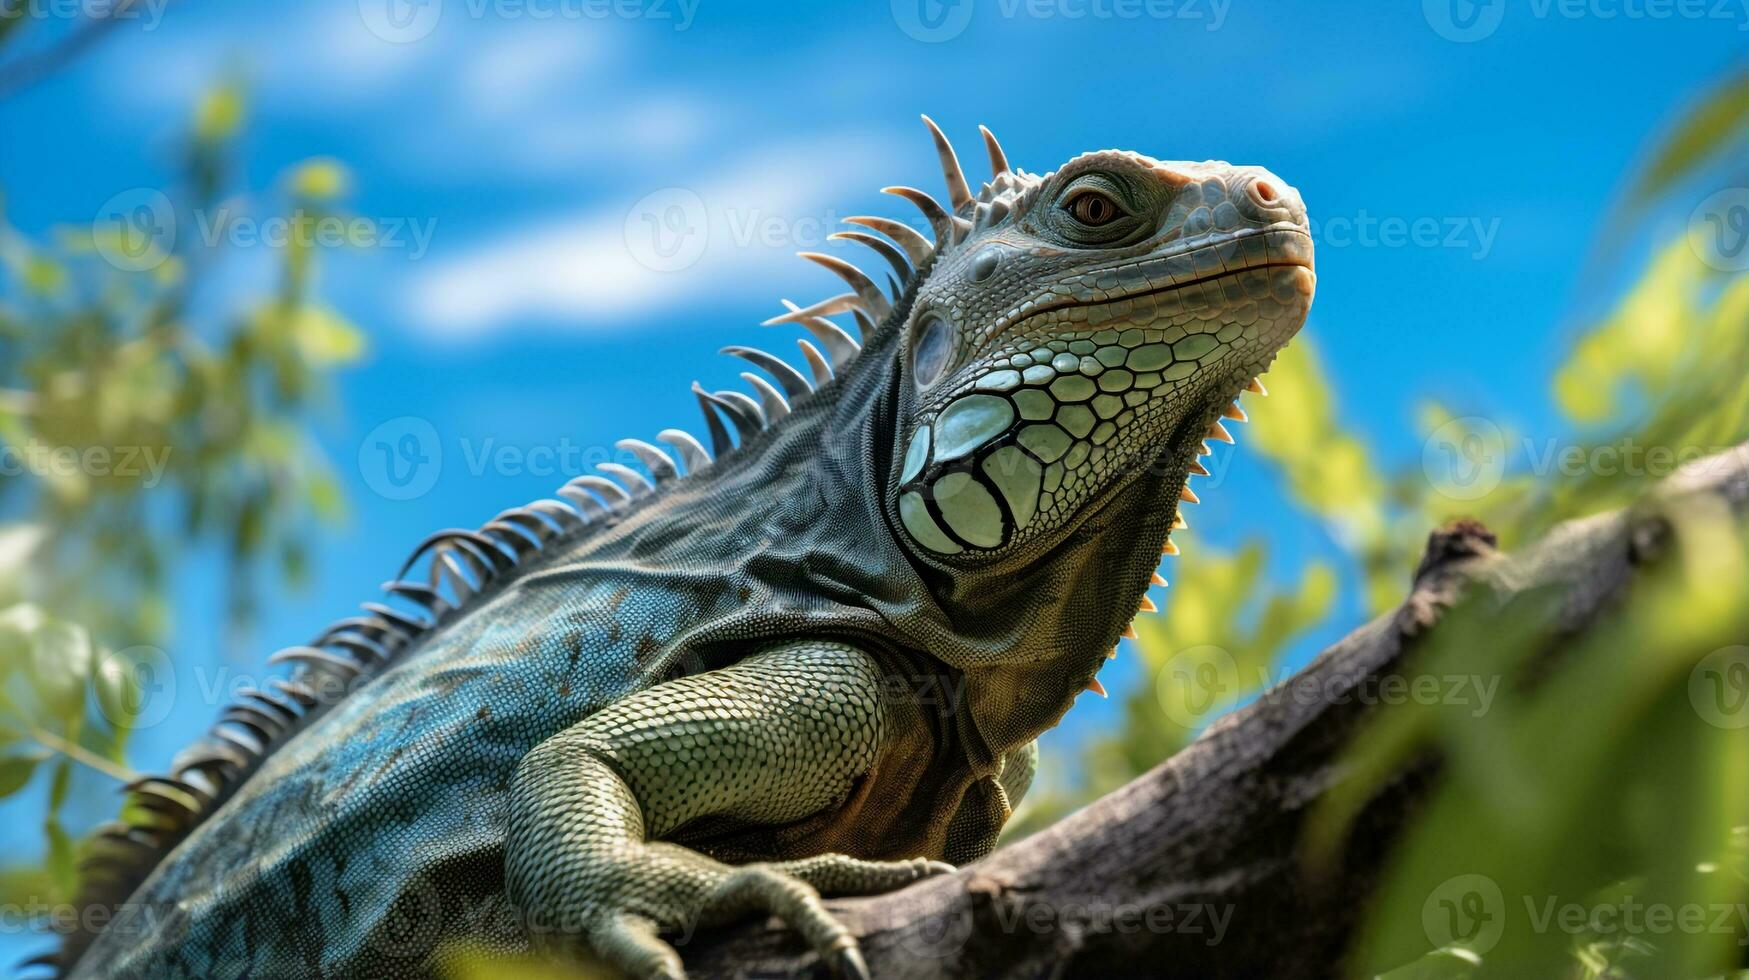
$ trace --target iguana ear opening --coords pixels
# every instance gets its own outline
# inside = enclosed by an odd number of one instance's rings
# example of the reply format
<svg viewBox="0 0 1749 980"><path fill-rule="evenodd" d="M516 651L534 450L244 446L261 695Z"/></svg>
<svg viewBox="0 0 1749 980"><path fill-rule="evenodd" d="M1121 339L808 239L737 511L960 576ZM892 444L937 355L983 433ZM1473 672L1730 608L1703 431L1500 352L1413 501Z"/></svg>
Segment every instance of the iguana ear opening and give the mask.
<svg viewBox="0 0 1749 980"><path fill-rule="evenodd" d="M957 331L949 319L935 312L928 312L919 317L909 345L910 378L917 389L922 392L937 383L946 373L954 357L957 344Z"/></svg>

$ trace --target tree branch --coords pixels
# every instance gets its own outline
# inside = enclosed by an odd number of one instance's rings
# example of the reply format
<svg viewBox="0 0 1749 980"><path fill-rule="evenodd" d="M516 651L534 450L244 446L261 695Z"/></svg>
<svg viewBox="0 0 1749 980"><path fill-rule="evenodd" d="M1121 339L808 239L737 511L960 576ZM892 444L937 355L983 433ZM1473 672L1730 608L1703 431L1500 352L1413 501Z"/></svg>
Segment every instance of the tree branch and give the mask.
<svg viewBox="0 0 1749 980"><path fill-rule="evenodd" d="M63 68L92 46L123 20L132 15L131 11L140 0L118 0L112 7L89 17L68 31L62 38L38 51L16 57L0 65L0 100L33 85ZM0 11L16 17L27 16L22 11L10 10L8 5L0 4Z"/></svg>
<svg viewBox="0 0 1749 980"><path fill-rule="evenodd" d="M1152 771L1052 827L953 875L919 883L894 894L828 903L857 936L875 977L1130 975L1191 978L1336 976L1394 843L1439 780L1437 757L1409 758L1356 815L1337 865L1314 876L1304 852L1306 815L1346 778L1342 750L1371 711L1365 687L1403 672L1405 656L1462 589L1481 587L1503 600L1552 587L1560 593L1557 634L1575 635L1598 621L1669 536L1656 506L1643 506L1566 523L1520 554L1502 557L1481 525L1465 521L1433 533L1410 597L1398 610L1360 628L1327 649L1293 679L1216 723L1197 741ZM692 976L786 976L820 968L793 933L772 922L701 933L681 948ZM1666 502L1695 493L1722 498L1741 522L1749 497L1749 444L1690 467L1652 495Z"/></svg>

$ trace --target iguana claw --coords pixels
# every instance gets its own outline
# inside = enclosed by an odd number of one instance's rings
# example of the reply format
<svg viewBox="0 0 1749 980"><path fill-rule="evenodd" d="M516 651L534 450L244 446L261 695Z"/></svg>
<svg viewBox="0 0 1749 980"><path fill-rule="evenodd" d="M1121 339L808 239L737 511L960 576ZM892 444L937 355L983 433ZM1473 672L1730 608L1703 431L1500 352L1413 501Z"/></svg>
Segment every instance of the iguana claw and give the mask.
<svg viewBox="0 0 1749 980"><path fill-rule="evenodd" d="M834 954L830 962L834 975L844 980L870 980L870 974L866 963L859 949L853 944L843 947Z"/></svg>

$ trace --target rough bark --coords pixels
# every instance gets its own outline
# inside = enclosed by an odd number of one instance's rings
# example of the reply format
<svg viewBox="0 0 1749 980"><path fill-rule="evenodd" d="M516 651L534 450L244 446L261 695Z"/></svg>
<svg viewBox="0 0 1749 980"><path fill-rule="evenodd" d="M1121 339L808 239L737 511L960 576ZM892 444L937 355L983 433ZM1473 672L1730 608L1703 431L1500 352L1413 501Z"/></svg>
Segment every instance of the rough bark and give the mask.
<svg viewBox="0 0 1749 980"><path fill-rule="evenodd" d="M1748 445L1683 470L1636 507L1562 524L1539 542L1508 558L1497 553L1485 528L1467 521L1433 532L1411 595L1399 609L1348 634L1291 679L1213 725L1202 737L1158 767L1047 830L1002 849L978 864L888 895L828 903L857 934L874 977L1011 977L1140 975L1189 978L1334 976L1395 841L1438 781L1439 760L1429 755L1407 761L1358 814L1339 865L1314 878L1300 855L1308 809L1343 779L1342 750L1370 711L1356 689L1412 668L1404 659L1462 589L1484 588L1501 600L1551 586L1561 591L1556 635L1581 633L1608 611L1669 535L1662 513L1692 493L1722 497L1740 522L1749 498ZM701 934L681 947L690 972L697 977L789 976L821 969L791 932L769 921Z"/></svg>

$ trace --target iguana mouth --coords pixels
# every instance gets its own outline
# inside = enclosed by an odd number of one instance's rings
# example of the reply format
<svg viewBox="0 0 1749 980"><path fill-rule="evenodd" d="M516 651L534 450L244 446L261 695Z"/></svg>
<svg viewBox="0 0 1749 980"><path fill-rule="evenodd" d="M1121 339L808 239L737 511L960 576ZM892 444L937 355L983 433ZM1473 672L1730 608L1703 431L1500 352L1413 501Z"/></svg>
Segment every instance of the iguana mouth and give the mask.
<svg viewBox="0 0 1749 980"><path fill-rule="evenodd" d="M1189 262L1193 267L1198 257L1222 248L1243 248L1242 242L1259 241L1264 251L1261 259L1200 274L1192 273L1189 278L1176 279L1164 286L1148 286L1095 299L1068 298L1034 307L1004 328L1009 329L1033 319L1059 310L1077 308L1095 308L1153 296L1161 296L1205 285L1235 276L1272 269L1300 269L1315 277L1310 234L1297 227L1276 227L1247 232L1130 264L1127 268L1143 270L1144 282L1157 277L1146 274L1157 269L1161 275L1173 278L1171 264Z"/></svg>

